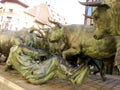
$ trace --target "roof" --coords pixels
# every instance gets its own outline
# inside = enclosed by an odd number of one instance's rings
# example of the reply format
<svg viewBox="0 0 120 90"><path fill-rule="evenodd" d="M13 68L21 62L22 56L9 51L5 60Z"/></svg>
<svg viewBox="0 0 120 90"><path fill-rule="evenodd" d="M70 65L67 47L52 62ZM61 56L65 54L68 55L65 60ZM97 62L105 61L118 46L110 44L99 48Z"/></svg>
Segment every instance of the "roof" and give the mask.
<svg viewBox="0 0 120 90"><path fill-rule="evenodd" d="M48 8L46 4L39 4L39 5L32 7L28 7L25 12L26 13L33 16L35 20L36 21L42 24L46 25L50 25L49 20L48 22L49 13L47 9Z"/></svg>
<svg viewBox="0 0 120 90"><path fill-rule="evenodd" d="M24 3L18 0L2 0L0 1L1 3L10 2L17 3L27 8L29 6Z"/></svg>

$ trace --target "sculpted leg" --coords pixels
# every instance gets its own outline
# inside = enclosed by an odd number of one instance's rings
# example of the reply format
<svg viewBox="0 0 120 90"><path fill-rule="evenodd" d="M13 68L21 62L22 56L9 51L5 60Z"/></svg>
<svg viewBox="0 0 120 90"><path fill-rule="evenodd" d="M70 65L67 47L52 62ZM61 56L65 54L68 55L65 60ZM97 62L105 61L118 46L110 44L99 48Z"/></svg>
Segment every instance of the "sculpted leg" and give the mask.
<svg viewBox="0 0 120 90"><path fill-rule="evenodd" d="M65 59L66 61L66 57L72 55L70 56L75 55L80 53L80 49L77 49L71 48L67 50L62 52L62 56L64 60Z"/></svg>
<svg viewBox="0 0 120 90"><path fill-rule="evenodd" d="M118 45L119 43L117 45L117 51L115 57L115 67L116 65L119 70L120 72L120 45Z"/></svg>

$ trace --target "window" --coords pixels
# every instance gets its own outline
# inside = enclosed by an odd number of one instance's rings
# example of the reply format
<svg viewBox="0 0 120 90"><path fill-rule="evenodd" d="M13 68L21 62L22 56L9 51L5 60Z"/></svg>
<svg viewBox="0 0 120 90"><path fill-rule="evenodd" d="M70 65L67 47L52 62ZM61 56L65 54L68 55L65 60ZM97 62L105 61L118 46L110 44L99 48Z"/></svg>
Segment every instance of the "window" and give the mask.
<svg viewBox="0 0 120 90"><path fill-rule="evenodd" d="M87 7L87 16L91 16L92 15L93 7L89 7L91 6Z"/></svg>
<svg viewBox="0 0 120 90"><path fill-rule="evenodd" d="M9 12L13 12L13 9L9 9Z"/></svg>
<svg viewBox="0 0 120 90"><path fill-rule="evenodd" d="M5 9L3 9L3 12L5 12Z"/></svg>
<svg viewBox="0 0 120 90"><path fill-rule="evenodd" d="M3 11L3 8L0 8L0 15Z"/></svg>
<svg viewBox="0 0 120 90"><path fill-rule="evenodd" d="M95 7L87 6L86 7L85 12L85 16L92 16L93 8ZM84 22L85 25L92 25L93 23L92 19L91 19L87 17L85 17ZM101 0L86 0L86 2L90 2L99 1Z"/></svg>
<svg viewBox="0 0 120 90"><path fill-rule="evenodd" d="M3 16L1 16L1 23L3 20Z"/></svg>
<svg viewBox="0 0 120 90"><path fill-rule="evenodd" d="M7 22L5 22L5 29L8 29L9 25L9 23Z"/></svg>
<svg viewBox="0 0 120 90"><path fill-rule="evenodd" d="M61 18L59 18L59 21L61 21Z"/></svg>
<svg viewBox="0 0 120 90"><path fill-rule="evenodd" d="M12 17L7 16L6 18L8 22L11 22Z"/></svg>

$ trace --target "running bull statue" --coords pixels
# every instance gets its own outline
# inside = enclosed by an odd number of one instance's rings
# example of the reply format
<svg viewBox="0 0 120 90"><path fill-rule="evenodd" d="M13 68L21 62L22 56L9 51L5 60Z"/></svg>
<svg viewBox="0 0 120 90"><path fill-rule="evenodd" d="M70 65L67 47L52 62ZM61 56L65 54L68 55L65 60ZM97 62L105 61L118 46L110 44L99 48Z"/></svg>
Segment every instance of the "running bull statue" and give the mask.
<svg viewBox="0 0 120 90"><path fill-rule="evenodd" d="M57 22L52 21L50 22L56 24L55 28L51 33L50 38L49 36L49 40L51 43L55 43L57 42L63 44L58 47L61 47L62 46L61 50L63 50L62 53L62 57L66 60L67 57L70 56L74 55L81 54L85 56L87 56L97 60L101 60L105 61L108 60L108 62L112 62L107 59L114 57L115 55L115 61L118 56L119 52L116 53L116 51L119 47L119 46L118 40L114 37L105 37L104 39L98 40L94 39L93 35L94 35L93 29L94 30L93 26L79 25L74 25L76 24L70 25L61 25L61 24ZM119 68L120 66L120 64L118 63L117 64ZM116 62L119 62L118 58ZM118 47L115 46L117 46L118 44Z"/></svg>
<svg viewBox="0 0 120 90"><path fill-rule="evenodd" d="M94 27L94 34L95 32L94 38L99 39L100 39L106 36L110 35L119 36L120 34L120 11L119 13L120 7L120 1L118 0L100 0L102 1L97 2L99 1L93 2L80 2L80 4L87 6L92 6L96 7L95 10L94 10L91 18L93 19Z"/></svg>
<svg viewBox="0 0 120 90"><path fill-rule="evenodd" d="M26 30L16 31L5 30L1 30L0 33L0 53L6 55L4 56L8 57L10 50L11 47L15 45L23 44L28 46L31 47L37 48L37 42L38 44L37 40L37 36L33 33Z"/></svg>

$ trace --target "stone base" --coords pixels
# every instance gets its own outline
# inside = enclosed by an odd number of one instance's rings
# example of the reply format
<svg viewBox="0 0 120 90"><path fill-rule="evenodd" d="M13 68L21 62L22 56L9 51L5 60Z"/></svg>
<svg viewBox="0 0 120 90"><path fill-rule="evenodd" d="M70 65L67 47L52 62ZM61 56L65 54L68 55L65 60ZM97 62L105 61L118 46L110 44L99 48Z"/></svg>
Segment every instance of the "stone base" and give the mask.
<svg viewBox="0 0 120 90"><path fill-rule="evenodd" d="M25 89L12 82L1 76L0 77L0 90L25 90Z"/></svg>
<svg viewBox="0 0 120 90"><path fill-rule="evenodd" d="M100 76L98 75L90 75L87 80L83 83L84 84L80 86L78 85L74 85L70 82L64 80L54 79L49 81L45 84L39 85L33 85L27 82L27 80L26 80L18 74L13 74L9 72L6 72L4 71L5 69L4 65L0 65L0 90L120 90L120 76L113 76L109 75L105 76L107 77L107 80L104 82L102 81Z"/></svg>

